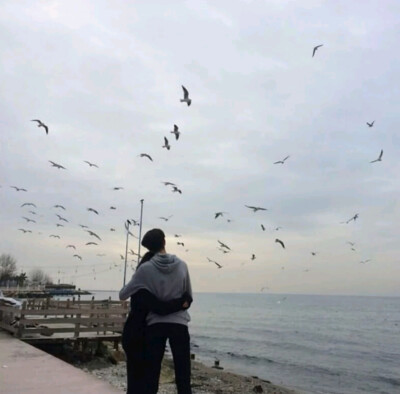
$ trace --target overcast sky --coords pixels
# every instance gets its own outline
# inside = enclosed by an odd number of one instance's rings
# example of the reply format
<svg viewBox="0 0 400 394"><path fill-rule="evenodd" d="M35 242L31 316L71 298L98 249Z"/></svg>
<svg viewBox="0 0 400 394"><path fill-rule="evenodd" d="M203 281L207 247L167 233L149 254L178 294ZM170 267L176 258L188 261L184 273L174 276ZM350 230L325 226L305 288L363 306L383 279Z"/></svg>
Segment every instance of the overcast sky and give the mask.
<svg viewBox="0 0 400 394"><path fill-rule="evenodd" d="M12 254L25 272L40 266L54 278L90 289L121 289L125 248L124 222L128 218L139 219L140 199L144 199L143 232L158 226L167 233L167 250L187 261L195 291L257 292L264 286L274 293L400 295L399 183L400 115L400 51L400 3L396 1L176 1L95 1L2 1L0 16L2 66L0 76L1 135L0 156L0 253ZM193 101L190 107L179 101L182 96L181 84L187 87ZM79 224L87 225L102 238L101 243L80 228ZM183 193L174 193L160 182L174 181ZM41 119L49 128L49 136L30 119ZM233 250L225 255L217 249L219 239ZM244 204L265 207L268 211L253 213ZM176 123L182 133L178 142L170 132ZM162 148L164 135L170 140L171 151ZM185 247L177 245L173 234L181 234ZM372 163L382 148L384 152L382 162ZM36 203L35 215L22 203ZM52 168L49 159L64 166L66 170ZM130 247L137 252L137 239L130 238ZM208 257L222 264L222 270L207 261ZM137 156L142 153L151 154L153 162ZM223 218L213 219L217 211L227 211ZM25 187L28 192L17 192L9 186ZM285 250L273 240L277 237L287 245ZM342 223L358 213L357 222ZM284 165L272 164L290 155ZM99 216L87 211L88 206L99 211ZM313 46L323 44L312 58ZM98 164L99 168L89 167L84 160ZM22 216L34 219L37 223L26 223ZM57 204L65 205L66 211L52 207ZM99 246L85 246L88 241L98 242ZM173 215L167 223L158 218ZM77 251L65 248L69 244L76 245ZM24 235L18 228L33 230ZM60 222L57 213L70 222ZM84 260L72 257L77 252ZM372 129L365 123L375 121ZM355 242L354 251L347 242Z"/></svg>

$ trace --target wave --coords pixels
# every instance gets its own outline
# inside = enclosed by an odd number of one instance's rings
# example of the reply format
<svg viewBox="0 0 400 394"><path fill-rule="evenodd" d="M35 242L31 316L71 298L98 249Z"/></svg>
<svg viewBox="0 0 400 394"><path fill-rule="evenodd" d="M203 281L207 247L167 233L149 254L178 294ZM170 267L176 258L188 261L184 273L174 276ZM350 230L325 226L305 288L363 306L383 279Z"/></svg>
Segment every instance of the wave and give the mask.
<svg viewBox="0 0 400 394"><path fill-rule="evenodd" d="M382 382L390 384L392 386L396 387L400 387L400 379L393 378L389 377L381 376L374 376L373 379L379 382Z"/></svg>

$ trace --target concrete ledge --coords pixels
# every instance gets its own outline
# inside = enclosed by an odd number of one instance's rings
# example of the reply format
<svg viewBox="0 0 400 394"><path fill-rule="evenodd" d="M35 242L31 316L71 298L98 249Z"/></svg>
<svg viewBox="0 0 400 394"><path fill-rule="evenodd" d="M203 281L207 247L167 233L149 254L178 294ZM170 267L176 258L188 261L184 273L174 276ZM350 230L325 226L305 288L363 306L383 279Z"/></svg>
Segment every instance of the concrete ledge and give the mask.
<svg viewBox="0 0 400 394"><path fill-rule="evenodd" d="M98 379L91 375L28 344L13 337L7 333L0 330L0 394L22 394L26 393L37 394L51 393L64 394L78 393L87 394L91 393L102 394L122 393L123 392L107 383Z"/></svg>

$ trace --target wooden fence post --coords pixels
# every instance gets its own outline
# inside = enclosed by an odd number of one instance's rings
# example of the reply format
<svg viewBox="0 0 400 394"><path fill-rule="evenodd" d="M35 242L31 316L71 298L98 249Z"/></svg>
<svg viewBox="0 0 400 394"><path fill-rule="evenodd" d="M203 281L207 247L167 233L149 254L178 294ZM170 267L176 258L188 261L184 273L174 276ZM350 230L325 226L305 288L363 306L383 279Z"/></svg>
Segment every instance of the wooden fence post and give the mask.
<svg viewBox="0 0 400 394"><path fill-rule="evenodd" d="M18 328L17 336L18 338L22 338L24 330L24 325L21 321L24 319L25 315L24 311L27 309L27 303L25 300L22 305L22 307L20 315L20 320Z"/></svg>

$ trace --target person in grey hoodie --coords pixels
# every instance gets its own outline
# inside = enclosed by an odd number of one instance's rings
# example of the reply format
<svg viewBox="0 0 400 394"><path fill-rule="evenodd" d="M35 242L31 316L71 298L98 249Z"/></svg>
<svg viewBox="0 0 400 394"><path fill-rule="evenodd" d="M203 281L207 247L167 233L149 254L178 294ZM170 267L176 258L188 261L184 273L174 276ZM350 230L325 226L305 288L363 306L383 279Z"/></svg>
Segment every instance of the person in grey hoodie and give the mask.
<svg viewBox="0 0 400 394"><path fill-rule="evenodd" d="M146 394L156 394L158 390L161 365L164 354L167 339L169 340L174 362L176 383L179 394L191 394L190 338L188 328L190 316L186 309L165 315L159 315L152 311L147 314L146 321L144 348L145 360ZM140 290L145 288L161 301L168 301L180 298L185 292L192 297L192 292L190 278L186 263L174 255L168 254L165 249L165 235L161 229L154 229L147 232L143 238L142 245L155 255L144 264L138 267L130 282L120 291L120 299L124 300L132 296Z"/></svg>

